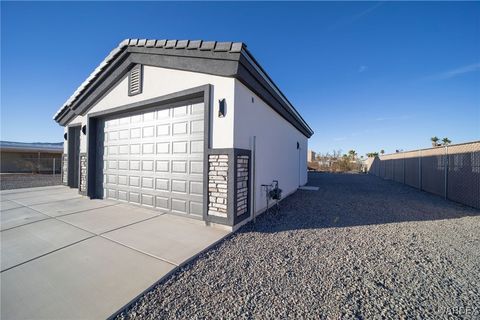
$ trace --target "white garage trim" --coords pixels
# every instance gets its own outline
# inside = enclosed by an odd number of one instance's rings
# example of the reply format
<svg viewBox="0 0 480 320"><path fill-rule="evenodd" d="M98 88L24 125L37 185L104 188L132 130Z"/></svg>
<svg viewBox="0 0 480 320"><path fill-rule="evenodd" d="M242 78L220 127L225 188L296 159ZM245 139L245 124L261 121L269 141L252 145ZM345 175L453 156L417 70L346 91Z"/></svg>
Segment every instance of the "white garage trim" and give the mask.
<svg viewBox="0 0 480 320"><path fill-rule="evenodd" d="M177 106L181 106L190 103L194 103L203 102L204 106L203 122L204 120L203 135L203 195L202 212L205 212L208 204L207 156L210 143L210 139L211 135L210 130L211 88L210 84L198 87L189 89L163 96L102 111L94 113L88 115L87 120L88 135L87 138L87 177L87 195L93 198L98 197L98 193L99 185L97 156L98 150L99 136L97 132L100 122L107 118L111 118L115 116L125 116L151 110L157 110L162 106L171 108ZM198 217L192 216L194 218L203 218L202 213Z"/></svg>

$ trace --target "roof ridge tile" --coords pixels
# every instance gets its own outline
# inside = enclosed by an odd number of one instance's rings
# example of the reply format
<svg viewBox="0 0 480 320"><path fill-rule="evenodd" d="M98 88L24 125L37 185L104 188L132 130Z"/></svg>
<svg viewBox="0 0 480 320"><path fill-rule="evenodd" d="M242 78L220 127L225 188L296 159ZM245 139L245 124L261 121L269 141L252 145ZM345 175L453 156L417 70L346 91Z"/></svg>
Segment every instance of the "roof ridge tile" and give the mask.
<svg viewBox="0 0 480 320"><path fill-rule="evenodd" d="M177 40L168 40L166 43L165 48L168 49L174 48L176 46Z"/></svg>
<svg viewBox="0 0 480 320"><path fill-rule="evenodd" d="M165 39L161 40L157 40L155 47L160 48L164 47L166 44L167 40Z"/></svg>
<svg viewBox="0 0 480 320"><path fill-rule="evenodd" d="M216 42L217 41L202 41L202 43L199 49L199 50L203 51L212 50L214 49Z"/></svg>
<svg viewBox="0 0 480 320"><path fill-rule="evenodd" d="M178 40L177 44L176 45L175 49L184 49L188 46L189 40Z"/></svg>
<svg viewBox="0 0 480 320"><path fill-rule="evenodd" d="M82 94L89 84L93 82L102 71L127 47L140 47L155 48L193 50L237 53L241 52L242 48L246 48L245 44L241 42L225 42L215 41L193 40L185 40L163 39L161 40L149 39L128 38L121 41L118 46L111 51L106 57L94 70L87 78L75 91L67 100L54 116L54 120L65 111L66 108L70 107L80 94Z"/></svg>
<svg viewBox="0 0 480 320"><path fill-rule="evenodd" d="M216 44L214 50L215 51L222 52L226 52L230 51L232 46L232 42L216 42Z"/></svg>
<svg viewBox="0 0 480 320"><path fill-rule="evenodd" d="M191 40L188 45L186 49L190 50L195 49L199 49L201 47L202 41L203 40Z"/></svg>
<svg viewBox="0 0 480 320"><path fill-rule="evenodd" d="M156 41L157 40L147 40L145 47L155 47Z"/></svg>

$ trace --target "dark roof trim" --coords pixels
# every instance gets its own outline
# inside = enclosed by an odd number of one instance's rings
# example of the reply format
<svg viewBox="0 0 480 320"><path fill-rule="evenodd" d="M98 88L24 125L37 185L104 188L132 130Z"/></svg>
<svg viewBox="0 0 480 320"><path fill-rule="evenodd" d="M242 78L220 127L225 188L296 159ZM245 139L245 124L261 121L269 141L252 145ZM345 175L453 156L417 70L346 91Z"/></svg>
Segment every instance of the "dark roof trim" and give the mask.
<svg viewBox="0 0 480 320"><path fill-rule="evenodd" d="M207 90L210 90L210 85L202 85L204 86L199 86L173 93L162 96L136 102L131 103L121 106L116 107L111 109L103 110L92 113L89 114L89 117L102 117L107 115L112 116L125 113L127 111L132 113L136 112L141 109L150 108L157 106L160 104L170 104L187 101L196 100L200 102L203 101L204 95Z"/></svg>
<svg viewBox="0 0 480 320"><path fill-rule="evenodd" d="M280 97L282 101L278 101L288 108L285 109L293 114L295 118L299 118L304 126L307 128L310 133L309 137L313 135L313 131L286 97L276 85L270 77L261 66L246 48L242 52L242 56L244 56L251 65L252 65L267 84L267 89L273 89L274 93L279 97Z"/></svg>
<svg viewBox="0 0 480 320"><path fill-rule="evenodd" d="M313 131L263 69L248 51L243 43L220 42L159 40L140 40L135 39L124 41L109 55L54 116L54 120L60 124L65 125L78 115L83 115L119 81L123 78L134 65L139 64L159 67L180 70L237 78L307 137L313 136Z"/></svg>

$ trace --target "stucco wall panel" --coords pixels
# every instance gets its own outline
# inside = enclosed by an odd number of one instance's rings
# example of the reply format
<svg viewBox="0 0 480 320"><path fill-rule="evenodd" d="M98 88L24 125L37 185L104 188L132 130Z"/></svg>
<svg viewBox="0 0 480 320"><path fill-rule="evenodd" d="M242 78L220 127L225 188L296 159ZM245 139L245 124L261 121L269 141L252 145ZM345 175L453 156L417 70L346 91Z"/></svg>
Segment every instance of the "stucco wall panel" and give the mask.
<svg viewBox="0 0 480 320"><path fill-rule="evenodd" d="M253 136L256 136L255 185L256 211L262 211L266 205L265 192L261 189L261 184L268 184L275 180L279 180L279 186L283 191L283 195L287 195L295 191L299 186L307 183L307 160L308 139L300 132L239 81L235 79L235 115L234 144L235 148L252 149ZM297 141L301 147L297 150Z"/></svg>
<svg viewBox="0 0 480 320"><path fill-rule="evenodd" d="M71 126L78 125L82 127L82 126L87 124L87 117L85 116L79 115L73 119L69 124L69 126ZM86 153L87 151L87 137L81 131L80 136L80 152L82 153ZM64 143L64 153L67 154L68 152L68 143ZM65 127L65 133L68 133L68 127Z"/></svg>
<svg viewBox="0 0 480 320"><path fill-rule="evenodd" d="M143 90L141 94L130 96L128 94L128 77L126 76L115 86L100 100L93 107L88 113L106 110L124 105L149 99L204 85L208 84L212 85L212 103L211 129L213 133L211 143L211 147L216 148L229 148L233 147L234 95L234 78L216 76L205 74L148 66L144 66L143 73ZM225 117L221 118L217 117L218 111L218 101L221 99L226 99L227 112Z"/></svg>

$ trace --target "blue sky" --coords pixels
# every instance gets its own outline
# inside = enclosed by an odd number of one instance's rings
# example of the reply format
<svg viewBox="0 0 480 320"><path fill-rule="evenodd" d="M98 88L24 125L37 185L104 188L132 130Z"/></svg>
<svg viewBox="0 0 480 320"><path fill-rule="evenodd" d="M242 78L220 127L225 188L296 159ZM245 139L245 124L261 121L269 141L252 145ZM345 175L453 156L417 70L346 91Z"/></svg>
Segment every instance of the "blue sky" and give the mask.
<svg viewBox="0 0 480 320"><path fill-rule="evenodd" d="M353 2L292 3L288 2L238 3L164 3L152 2L138 3L118 2L58 3L1 2L1 140L54 142L62 140L62 129L51 119L54 113L113 48L124 38L183 39L196 39L245 42L250 50L315 131L309 143L312 149L322 152L355 149L360 154L383 149L387 152L427 147L431 136L448 137L455 143L480 139L480 2L397 2L393 3Z"/></svg>

